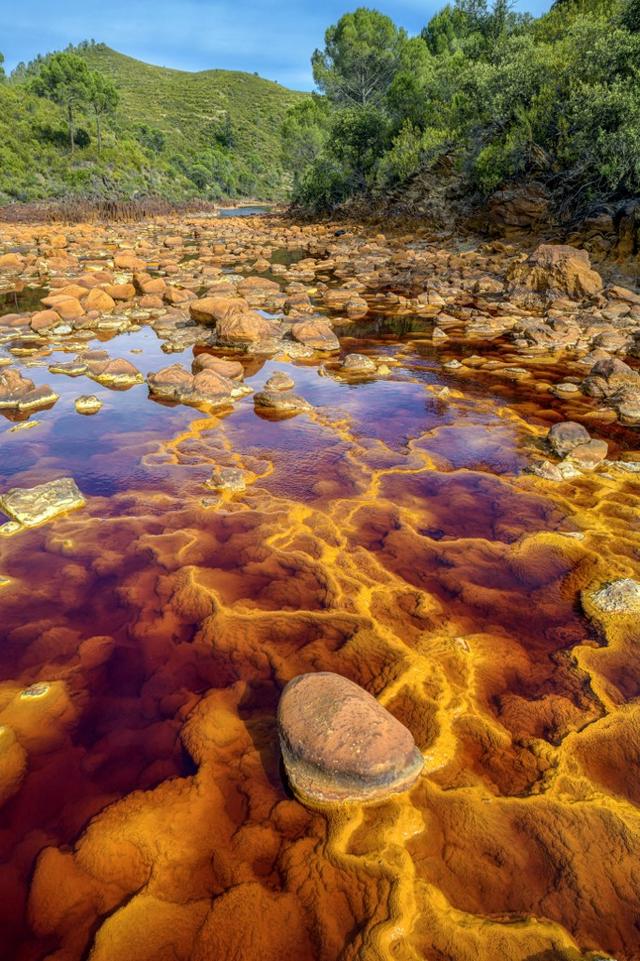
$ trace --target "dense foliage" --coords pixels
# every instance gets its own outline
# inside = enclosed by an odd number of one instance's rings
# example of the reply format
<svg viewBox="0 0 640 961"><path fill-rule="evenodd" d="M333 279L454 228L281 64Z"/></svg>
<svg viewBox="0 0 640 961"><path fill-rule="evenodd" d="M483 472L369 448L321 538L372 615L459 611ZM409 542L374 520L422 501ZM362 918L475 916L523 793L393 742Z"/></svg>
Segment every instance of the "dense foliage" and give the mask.
<svg viewBox="0 0 640 961"><path fill-rule="evenodd" d="M147 65L92 41L18 66L10 77L0 82L0 202L68 197L132 197L155 194L177 201L198 197L214 200L225 197L257 196L265 199L285 197L291 180L282 163L279 131L288 110L296 102L310 99L253 75L228 71L183 72Z"/></svg>
<svg viewBox="0 0 640 961"><path fill-rule="evenodd" d="M597 198L615 198L640 191L640 0L558 0L547 14L537 19L514 13L507 0L456 0L431 19L419 36L409 37L387 17L365 7L345 16L326 32L326 48L313 54L313 70L319 91L312 104L294 105L283 129L284 152L292 161L295 201L315 210L329 209L350 197L385 195L420 175L445 167L469 193L484 197L509 180L531 177L548 184L562 203L575 209Z"/></svg>

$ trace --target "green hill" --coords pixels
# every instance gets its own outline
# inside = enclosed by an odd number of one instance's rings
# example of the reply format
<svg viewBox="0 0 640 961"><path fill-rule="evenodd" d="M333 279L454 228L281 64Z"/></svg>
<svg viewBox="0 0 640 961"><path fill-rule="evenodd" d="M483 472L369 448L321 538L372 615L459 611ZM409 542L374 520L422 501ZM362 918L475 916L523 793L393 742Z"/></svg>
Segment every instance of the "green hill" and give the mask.
<svg viewBox="0 0 640 961"><path fill-rule="evenodd" d="M19 68L8 81L0 85L0 202L70 196L132 196L154 193L175 201L200 196L210 199L250 196L273 200L287 195L290 183L281 163L280 127L288 107L306 96L249 73L215 70L192 73L150 65L121 54L102 44L86 43L72 49L113 81L121 97L115 117L106 123L103 154L98 156L92 116L80 117L80 148L72 159L66 146L64 118L60 108L31 94L28 81L38 71L42 58Z"/></svg>

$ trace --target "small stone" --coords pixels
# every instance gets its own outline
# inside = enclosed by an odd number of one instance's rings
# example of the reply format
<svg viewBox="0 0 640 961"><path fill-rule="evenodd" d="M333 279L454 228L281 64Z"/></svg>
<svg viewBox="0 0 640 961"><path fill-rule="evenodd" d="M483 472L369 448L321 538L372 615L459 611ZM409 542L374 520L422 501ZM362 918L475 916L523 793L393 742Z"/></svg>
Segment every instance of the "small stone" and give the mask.
<svg viewBox="0 0 640 961"><path fill-rule="evenodd" d="M295 385L294 380L287 374L281 371L277 371L268 379L265 385L265 390L270 391L287 391L292 390Z"/></svg>
<svg viewBox="0 0 640 961"><path fill-rule="evenodd" d="M345 373L371 374L376 372L376 365L374 361L365 355L357 353L352 353L345 356L341 366L342 371Z"/></svg>
<svg viewBox="0 0 640 961"><path fill-rule="evenodd" d="M88 367L88 376L100 384L115 388L127 388L144 382L144 377L131 362L123 358L116 358L103 362L89 362Z"/></svg>
<svg viewBox="0 0 640 961"><path fill-rule="evenodd" d="M256 409L261 410L285 414L303 412L312 409L312 405L303 398L288 391L277 391L265 390L254 395L254 404Z"/></svg>
<svg viewBox="0 0 640 961"><path fill-rule="evenodd" d="M246 488L244 473L241 469L233 467L224 467L214 469L210 478L205 484L207 488L218 491L243 492Z"/></svg>
<svg viewBox="0 0 640 961"><path fill-rule="evenodd" d="M564 478L561 470L558 465L554 464L547 460L546 460L533 464L528 470L528 472L543 479L557 482L561 482Z"/></svg>
<svg viewBox="0 0 640 961"><path fill-rule="evenodd" d="M600 464L606 459L608 452L608 445L604 440L593 439L588 442L574 447L568 455L568 459L583 469L588 470L592 470Z"/></svg>
<svg viewBox="0 0 640 961"><path fill-rule="evenodd" d="M640 612L640 583L630 578L615 580L607 584L591 595L591 601L598 610L605 613L616 613L627 614Z"/></svg>
<svg viewBox="0 0 640 961"><path fill-rule="evenodd" d="M547 440L550 447L558 456L563 457L568 454L575 448L584 444L588 444L591 439L589 434L584 426L576 422L567 421L556 424L551 428L547 436Z"/></svg>
<svg viewBox="0 0 640 961"><path fill-rule="evenodd" d="M0 497L0 507L11 519L24 527L33 527L50 520L63 513L78 509L85 505L85 501L73 478L64 477L30 488L13 488Z"/></svg>
<svg viewBox="0 0 640 961"><path fill-rule="evenodd" d="M103 406L99 398L95 395L81 395L75 401L75 406L77 413L85 415L91 415L97 413Z"/></svg>
<svg viewBox="0 0 640 961"><path fill-rule="evenodd" d="M288 683L282 694L278 710L279 737L286 770L293 789L303 801L330 802L379 800L410 788L418 778L424 762L410 732L365 690L342 676L326 672L298 676Z"/></svg>

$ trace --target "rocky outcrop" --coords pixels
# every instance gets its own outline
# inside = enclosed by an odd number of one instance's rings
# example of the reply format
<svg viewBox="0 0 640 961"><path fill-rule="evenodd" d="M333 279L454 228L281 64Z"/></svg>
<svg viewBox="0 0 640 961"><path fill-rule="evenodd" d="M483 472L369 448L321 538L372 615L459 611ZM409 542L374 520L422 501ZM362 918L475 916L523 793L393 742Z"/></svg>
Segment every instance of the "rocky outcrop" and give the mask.
<svg viewBox="0 0 640 961"><path fill-rule="evenodd" d="M604 285L601 276L592 268L587 251L564 245L543 244L538 247L523 264L517 265L511 272L511 295L516 295L529 291L535 294L552 298L565 295L571 298L579 300L596 296L602 291Z"/></svg>
<svg viewBox="0 0 640 961"><path fill-rule="evenodd" d="M265 390L270 392L273 391L279 392L292 390L295 386L295 382L289 375L282 371L276 371L267 381L265 385Z"/></svg>
<svg viewBox="0 0 640 961"><path fill-rule="evenodd" d="M95 395L80 395L75 401L74 405L77 412L83 415L92 415L99 412L103 405L101 400Z"/></svg>
<svg viewBox="0 0 640 961"><path fill-rule="evenodd" d="M596 362L585 379L582 383L582 390L585 395L604 400L608 406L616 410L621 423L629 425L635 425L640 423L640 375L628 365L617 358L607 358Z"/></svg>
<svg viewBox="0 0 640 961"><path fill-rule="evenodd" d="M90 378L103 385L116 389L126 389L144 382L144 377L132 363L123 358L101 360L90 360L87 365L87 373Z"/></svg>
<svg viewBox="0 0 640 961"><path fill-rule="evenodd" d="M423 759L409 730L384 709L367 691L340 675L321 672L294 677L283 691L278 710L278 725L282 755L291 785L302 801L321 802L362 801L379 800L412 787L422 770Z"/></svg>
<svg viewBox="0 0 640 961"><path fill-rule="evenodd" d="M488 205L490 223L493 227L502 228L509 228L530 229L548 221L550 214L550 198L546 189L541 184L531 183L505 188L496 192L490 197Z"/></svg>

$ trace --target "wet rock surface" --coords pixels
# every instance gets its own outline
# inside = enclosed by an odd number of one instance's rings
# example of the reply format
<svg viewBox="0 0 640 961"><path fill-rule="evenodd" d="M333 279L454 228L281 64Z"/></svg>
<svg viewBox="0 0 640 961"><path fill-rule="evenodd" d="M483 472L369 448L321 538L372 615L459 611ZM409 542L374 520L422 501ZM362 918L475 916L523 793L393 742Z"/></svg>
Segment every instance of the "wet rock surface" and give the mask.
<svg viewBox="0 0 640 961"><path fill-rule="evenodd" d="M64 513L84 507L85 501L73 478L60 478L32 488L14 488L0 496L0 508L14 521L24 527L32 527L46 522Z"/></svg>
<svg viewBox="0 0 640 961"><path fill-rule="evenodd" d="M304 800L322 802L359 801L382 799L412 787L422 770L423 759L410 732L365 691L347 679L335 674L320 672L295 678L285 688L278 708L278 724L282 754L289 778L295 790Z"/></svg>
<svg viewBox="0 0 640 961"><path fill-rule="evenodd" d="M635 278L602 256L598 222L565 253L538 251L548 237L459 237L420 225L298 224L287 218L213 218L193 214L120 225L2 225L0 231L0 374L9 404L0 408L0 496L72 477L85 506L66 511L78 496L50 497L30 528L6 513L0 539L0 952L11 958L116 961L219 958L311 961L410 958L468 961L637 960L638 782L633 776L640 751L637 585L640 502L640 299ZM299 758L315 757L310 786L361 799L305 805L291 792L279 747L277 708L290 677L330 674L371 695L393 736L376 778L374 723L340 726L363 739L359 755L312 734L319 710L297 725ZM425 766L410 789L383 795L402 765L402 738L412 738ZM539 216L543 198L502 198L513 219ZM336 350L317 349L293 336L298 324L318 326ZM103 404L97 416L78 416L87 396ZM20 406L33 391L40 406Z"/></svg>

